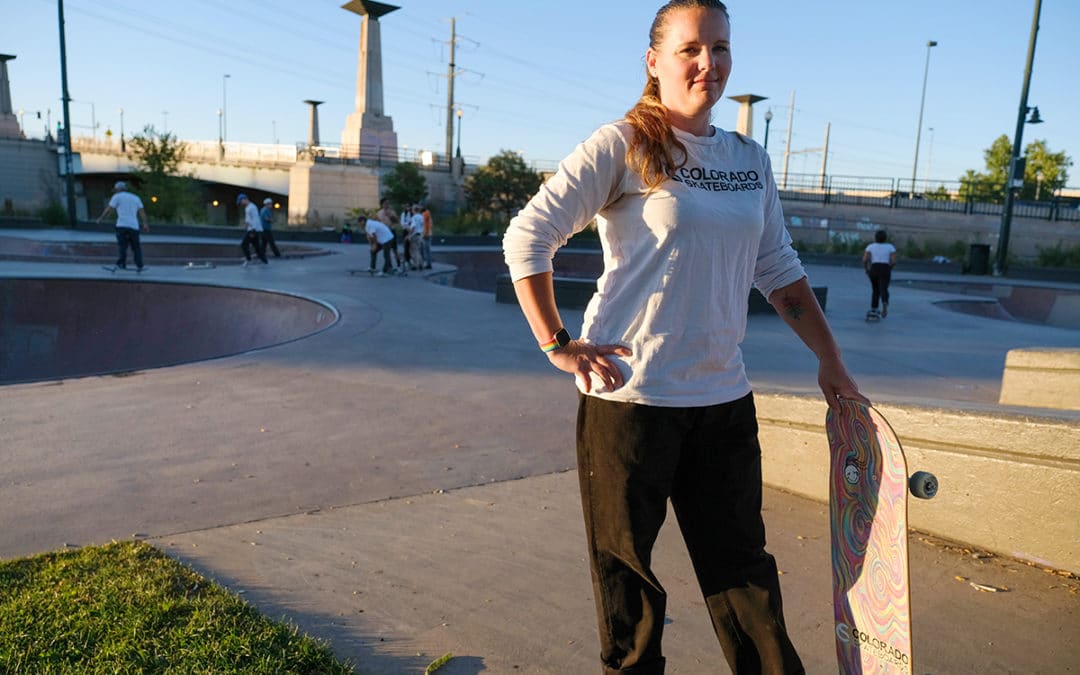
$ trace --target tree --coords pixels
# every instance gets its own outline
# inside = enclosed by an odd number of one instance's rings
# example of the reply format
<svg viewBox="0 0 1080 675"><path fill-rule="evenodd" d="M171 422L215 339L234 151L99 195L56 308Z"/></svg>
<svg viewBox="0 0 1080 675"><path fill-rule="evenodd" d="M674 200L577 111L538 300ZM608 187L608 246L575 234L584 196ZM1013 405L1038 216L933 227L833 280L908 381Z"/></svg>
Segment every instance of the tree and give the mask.
<svg viewBox="0 0 1080 675"><path fill-rule="evenodd" d="M158 133L152 125L147 125L140 134L135 134L129 142L136 167L132 175L141 192L148 217L154 221L177 222L196 216L199 212L197 183L193 175L181 173L179 166L186 157L187 145L168 132Z"/></svg>
<svg viewBox="0 0 1080 675"><path fill-rule="evenodd" d="M464 188L469 206L481 212L496 214L505 218L504 223L508 223L513 214L525 205L536 192L542 183L541 175L528 168L519 153L508 150L504 150L492 158L466 181Z"/></svg>
<svg viewBox="0 0 1080 675"><path fill-rule="evenodd" d="M1073 162L1063 151L1055 153L1050 151L1045 140L1037 140L1029 143L1024 150L1025 165L1024 174L1024 184L1018 195L1020 199L1034 199L1038 190L1040 197L1051 195L1066 184L1068 178L1067 169ZM969 198L979 201L999 202L1003 200L1012 154L1012 146L1007 136L1002 134L984 152L986 173L979 173L969 169L960 179L961 183L960 194L962 198ZM1039 177L1042 172L1041 188Z"/></svg>
<svg viewBox="0 0 1080 675"><path fill-rule="evenodd" d="M415 163L407 162L397 163L382 179L383 189L381 197L390 200L393 205L410 204L422 201L428 194L428 190L426 180Z"/></svg>

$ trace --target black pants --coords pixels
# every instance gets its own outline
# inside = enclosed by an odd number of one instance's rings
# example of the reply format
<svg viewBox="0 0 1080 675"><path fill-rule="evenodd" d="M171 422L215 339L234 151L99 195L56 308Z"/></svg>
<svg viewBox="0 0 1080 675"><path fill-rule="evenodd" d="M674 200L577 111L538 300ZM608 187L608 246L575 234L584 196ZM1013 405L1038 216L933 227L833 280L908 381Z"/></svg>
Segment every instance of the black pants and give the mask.
<svg viewBox="0 0 1080 675"><path fill-rule="evenodd" d="M376 243L374 248L370 251L370 269L375 271L378 252L382 251L384 259L383 273L388 273L393 269L391 263L391 248L394 243L393 239L385 244L380 244Z"/></svg>
<svg viewBox="0 0 1080 675"><path fill-rule="evenodd" d="M877 309L879 304L879 299L887 306L889 302L889 286L891 278L891 266L886 263L875 263L870 266L868 273L872 286L872 298L871 309Z"/></svg>
<svg viewBox="0 0 1080 675"><path fill-rule="evenodd" d="M127 249L130 246L132 250L135 264L138 269L143 268L143 258L140 240L140 234L139 230L125 227L116 227L115 232L118 248L118 255L116 265L121 268L126 267Z"/></svg>
<svg viewBox="0 0 1080 675"><path fill-rule="evenodd" d="M803 666L785 630L777 569L773 557L765 551L765 531L761 513L762 486L756 415L752 395L723 405L695 408L665 408L613 402L582 394L577 417L578 469L599 625L603 672L659 675L665 670L661 647L667 594L651 569L651 552L671 500L715 631L728 664L734 673L803 673Z"/></svg>
<svg viewBox="0 0 1080 675"><path fill-rule="evenodd" d="M274 257L279 258L282 256L276 244L272 230L268 229L264 229L262 233L262 237L264 249L264 255L268 247L273 253Z"/></svg>
<svg viewBox="0 0 1080 675"><path fill-rule="evenodd" d="M260 233L254 230L247 230L241 245L242 251L246 260L251 261L251 249L254 245L255 252L259 259L264 263L268 262L262 237Z"/></svg>

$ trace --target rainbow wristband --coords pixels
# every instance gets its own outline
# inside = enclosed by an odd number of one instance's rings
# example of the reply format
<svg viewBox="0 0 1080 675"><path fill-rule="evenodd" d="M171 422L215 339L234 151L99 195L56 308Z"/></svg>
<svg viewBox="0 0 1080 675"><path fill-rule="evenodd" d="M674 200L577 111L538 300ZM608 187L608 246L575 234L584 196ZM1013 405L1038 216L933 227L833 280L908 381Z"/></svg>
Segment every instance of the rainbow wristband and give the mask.
<svg viewBox="0 0 1080 675"><path fill-rule="evenodd" d="M558 349L559 345L557 340L553 338L550 342L542 344L540 346L541 351L545 353L549 353Z"/></svg>

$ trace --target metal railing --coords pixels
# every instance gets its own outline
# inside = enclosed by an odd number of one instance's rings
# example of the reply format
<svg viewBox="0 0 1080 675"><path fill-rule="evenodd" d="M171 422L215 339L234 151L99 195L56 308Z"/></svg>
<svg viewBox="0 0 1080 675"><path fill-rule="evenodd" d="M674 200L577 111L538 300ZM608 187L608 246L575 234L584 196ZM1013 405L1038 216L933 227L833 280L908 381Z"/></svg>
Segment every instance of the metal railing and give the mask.
<svg viewBox="0 0 1080 675"><path fill-rule="evenodd" d="M1003 210L1003 204L977 200L963 194L960 181L917 181L913 184L910 179L790 173L776 177L781 200L815 202L823 204L839 204L1000 216ZM1080 222L1080 198L1055 196L1048 199L1015 201L1013 205L1013 216L1056 221ZM1080 189L1065 188L1060 192L1080 194Z"/></svg>

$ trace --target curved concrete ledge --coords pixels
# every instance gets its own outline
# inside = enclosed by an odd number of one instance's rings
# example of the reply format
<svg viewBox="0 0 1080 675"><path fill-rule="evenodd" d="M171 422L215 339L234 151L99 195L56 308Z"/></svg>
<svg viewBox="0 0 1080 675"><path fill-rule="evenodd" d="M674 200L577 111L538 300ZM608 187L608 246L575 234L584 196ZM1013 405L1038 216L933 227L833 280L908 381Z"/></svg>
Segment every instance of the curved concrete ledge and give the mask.
<svg viewBox="0 0 1080 675"><path fill-rule="evenodd" d="M0 278L0 384L124 372L216 358L280 344L314 334L334 324L338 318L336 310L322 302L283 293L221 286L118 280L46 278Z"/></svg>
<svg viewBox="0 0 1080 675"><path fill-rule="evenodd" d="M909 473L922 469L938 475L942 489L934 500L909 499L909 524L912 528L1001 554L1080 574L1080 419L1067 413L1063 417L968 411L910 405L883 404L876 406L889 420L905 448ZM826 405L820 397L756 393L765 482L769 485L828 503L829 450L824 425Z"/></svg>
<svg viewBox="0 0 1080 675"><path fill-rule="evenodd" d="M1012 349L1007 354L999 400L1000 404L1071 410L1080 410L1080 349L1040 349Z"/></svg>

